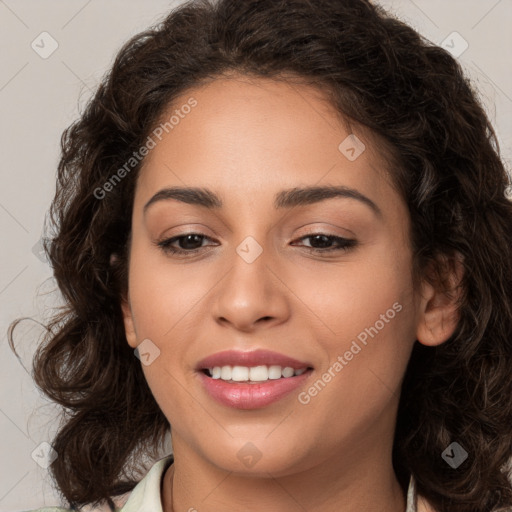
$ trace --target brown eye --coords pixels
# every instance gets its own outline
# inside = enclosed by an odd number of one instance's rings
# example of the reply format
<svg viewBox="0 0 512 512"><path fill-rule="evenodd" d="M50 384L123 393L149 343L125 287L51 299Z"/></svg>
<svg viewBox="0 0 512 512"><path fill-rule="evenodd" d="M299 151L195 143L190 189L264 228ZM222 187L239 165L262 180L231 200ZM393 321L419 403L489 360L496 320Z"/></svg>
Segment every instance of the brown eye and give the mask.
<svg viewBox="0 0 512 512"><path fill-rule="evenodd" d="M310 246L305 246L312 252L322 253L334 251L346 251L356 246L358 242L354 239L349 239L337 236L320 233L313 234L310 234L299 239L300 240L310 239Z"/></svg>
<svg viewBox="0 0 512 512"><path fill-rule="evenodd" d="M162 249L166 253L187 255L185 254L193 254L199 252L203 248L202 244L205 239L212 240L205 235L198 233L188 233L159 241L156 245ZM175 246L176 242L178 242L178 247Z"/></svg>

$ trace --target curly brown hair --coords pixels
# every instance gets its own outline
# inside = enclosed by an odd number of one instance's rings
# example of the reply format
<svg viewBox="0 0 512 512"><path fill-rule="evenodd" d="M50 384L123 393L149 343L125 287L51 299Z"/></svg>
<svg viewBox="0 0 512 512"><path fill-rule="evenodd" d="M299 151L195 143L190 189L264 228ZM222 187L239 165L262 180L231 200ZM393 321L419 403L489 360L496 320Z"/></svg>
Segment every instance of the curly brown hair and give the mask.
<svg viewBox="0 0 512 512"><path fill-rule="evenodd" d="M126 342L120 299L126 298L131 214L139 163L99 199L99 190L140 148L174 99L188 89L235 71L247 76L303 81L323 89L343 118L377 133L396 164L392 177L410 211L415 283L424 278L441 287L446 269L442 262L461 254L464 269L457 330L445 343L431 348L416 341L402 386L393 451L393 466L402 485L413 474L419 491L439 512L485 512L512 505L512 487L507 472L512 453L510 429L512 422L512 205L505 192L511 181L501 160L495 133L460 65L450 54L420 36L413 29L366 0L264 0L191 0L171 12L160 24L131 38L120 50L113 65L79 119L63 133L56 194L49 213L55 232L44 245L66 307L51 319L47 335L35 353L33 375L36 383L49 398L64 406L64 420L52 444L58 455L50 470L64 498L74 507L102 502L134 489L133 470L140 455L156 452L171 428L146 383L141 365ZM453 440L459 440L470 456L454 471L440 455ZM18 320L10 328L9 341L13 350L12 330Z"/></svg>

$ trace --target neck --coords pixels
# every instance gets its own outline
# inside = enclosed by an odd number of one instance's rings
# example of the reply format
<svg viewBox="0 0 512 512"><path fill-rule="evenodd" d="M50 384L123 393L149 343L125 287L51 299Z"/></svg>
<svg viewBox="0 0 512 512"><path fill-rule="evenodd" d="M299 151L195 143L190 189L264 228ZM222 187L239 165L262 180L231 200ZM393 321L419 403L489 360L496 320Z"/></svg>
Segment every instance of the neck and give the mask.
<svg viewBox="0 0 512 512"><path fill-rule="evenodd" d="M391 464L391 457L375 457L375 452L359 458L348 458L338 454L306 470L283 476L276 477L268 473L264 476L250 477L221 469L207 462L196 453L178 453L175 446L175 462L166 473L163 480L162 501L164 512L193 511L210 512L238 510L253 512L268 510L279 512L295 512L302 509L311 512L354 512L364 510L377 510L381 512L404 512L406 507L405 493L398 482Z"/></svg>

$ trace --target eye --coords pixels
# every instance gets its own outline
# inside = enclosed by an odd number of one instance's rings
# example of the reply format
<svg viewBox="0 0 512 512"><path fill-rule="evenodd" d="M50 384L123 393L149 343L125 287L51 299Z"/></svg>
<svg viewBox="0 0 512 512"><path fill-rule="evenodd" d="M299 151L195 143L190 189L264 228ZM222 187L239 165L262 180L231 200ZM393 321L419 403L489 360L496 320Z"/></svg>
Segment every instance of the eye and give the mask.
<svg viewBox="0 0 512 512"><path fill-rule="evenodd" d="M305 246L310 252L319 253L324 253L338 251L347 251L355 247L358 243L355 239L351 239L323 233L313 233L300 238L300 240L310 239L310 246ZM335 246L331 246L334 242Z"/></svg>
<svg viewBox="0 0 512 512"><path fill-rule="evenodd" d="M165 253L175 254L179 255L192 254L199 252L202 248L202 243L205 239L212 240L205 235L198 233L188 233L159 241L155 244ZM177 247L174 245L176 242L183 247Z"/></svg>

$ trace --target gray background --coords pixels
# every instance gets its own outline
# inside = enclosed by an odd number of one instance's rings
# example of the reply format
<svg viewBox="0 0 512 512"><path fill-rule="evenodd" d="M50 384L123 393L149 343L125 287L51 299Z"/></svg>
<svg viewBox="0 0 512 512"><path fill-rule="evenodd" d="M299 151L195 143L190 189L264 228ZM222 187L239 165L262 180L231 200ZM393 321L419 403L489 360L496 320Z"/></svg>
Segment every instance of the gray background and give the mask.
<svg viewBox="0 0 512 512"><path fill-rule="evenodd" d="M15 332L21 360L16 358L7 345L7 326L15 317L28 316L40 321L49 307L58 303L58 298L48 295L54 286L49 266L38 258L37 244L41 236L44 218L55 190L55 174L61 133L76 117L80 106L88 99L122 43L132 35L158 21L169 9L181 1L73 0L0 0L0 32L1 56L0 77L1 147L0 184L0 226L3 242L0 249L0 434L0 512L24 510L59 503L47 471L36 463L31 454L44 442L49 442L57 426L57 409L40 396L24 366L28 368L41 327L35 322L26 322ZM512 77L510 57L512 49L512 0L380 0L381 4L393 11L433 42L440 44L455 31L463 37L451 36L446 43L461 51L466 40L469 46L458 58L474 82L497 130L503 155L509 169L512 155ZM58 45L54 53L43 59L32 47L32 42L39 52L49 51L53 42L41 32L48 32Z"/></svg>

